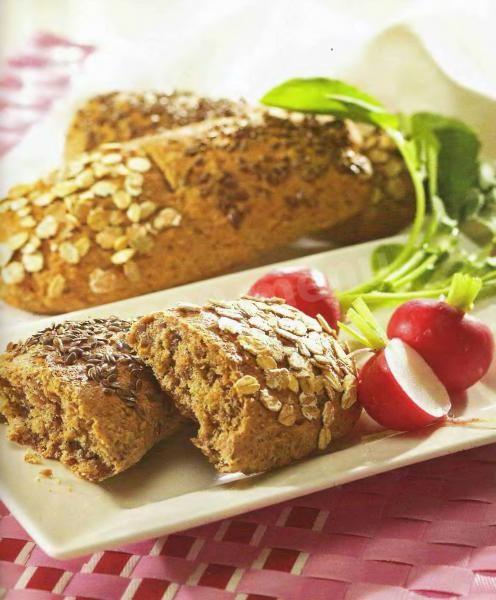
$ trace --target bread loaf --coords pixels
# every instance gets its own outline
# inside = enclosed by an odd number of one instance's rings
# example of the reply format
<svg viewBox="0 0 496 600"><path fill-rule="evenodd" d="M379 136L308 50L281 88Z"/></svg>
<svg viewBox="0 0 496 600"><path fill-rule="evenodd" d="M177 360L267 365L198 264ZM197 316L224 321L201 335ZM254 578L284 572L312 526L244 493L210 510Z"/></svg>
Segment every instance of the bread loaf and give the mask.
<svg viewBox="0 0 496 600"><path fill-rule="evenodd" d="M138 137L160 133L166 130L217 117L244 115L250 108L243 101L215 100L198 96L189 92L175 92L168 94L152 92L115 92L94 97L84 103L76 114L66 135L66 158L73 158L79 153L93 149L105 142L124 142ZM412 222L414 213L413 191L406 167L393 142L384 132L369 126L359 126L347 121L347 127L353 134L350 139L354 150L368 157L374 165L371 193L367 203L358 214L331 228L328 233L329 239L340 244L357 243L394 234Z"/></svg>
<svg viewBox="0 0 496 600"><path fill-rule="evenodd" d="M0 356L0 414L8 423L7 435L12 441L32 447L44 457L59 460L80 477L93 481L99 481L121 472L134 464L157 442L175 431L183 420L165 394L161 391L150 370L134 354L125 341L131 322L112 317L81 322L68 322L45 329L19 344L10 344L7 352Z"/></svg>
<svg viewBox="0 0 496 600"><path fill-rule="evenodd" d="M167 130L214 118L240 116L246 112L247 106L243 101L219 100L206 98L186 91L177 91L170 93L147 92L115 92L99 95L91 98L81 106L74 117L66 134L65 157L69 160L84 152L90 151L106 142L122 142L148 135L157 134Z"/></svg>
<svg viewBox="0 0 496 600"><path fill-rule="evenodd" d="M132 326L128 340L145 363L149 365L160 383L182 414L196 421L200 425L194 442L220 471L254 473L285 465L318 450L326 450L331 442L349 433L361 413L356 394L357 379L354 363L325 321L311 318L280 300L244 297L234 301L212 301L204 307L186 305L144 317Z"/></svg>
<svg viewBox="0 0 496 600"><path fill-rule="evenodd" d="M33 184L16 186L0 204L0 231L1 297L15 306L40 313L64 312L126 298L212 276L233 267L243 265L269 249L286 244L307 233L332 227L359 213L367 205L374 190L374 166L368 158L355 151L348 127L343 122L310 118L282 118L256 112L248 116L206 121L156 136L119 143L109 143L90 153L85 153L56 172Z"/></svg>

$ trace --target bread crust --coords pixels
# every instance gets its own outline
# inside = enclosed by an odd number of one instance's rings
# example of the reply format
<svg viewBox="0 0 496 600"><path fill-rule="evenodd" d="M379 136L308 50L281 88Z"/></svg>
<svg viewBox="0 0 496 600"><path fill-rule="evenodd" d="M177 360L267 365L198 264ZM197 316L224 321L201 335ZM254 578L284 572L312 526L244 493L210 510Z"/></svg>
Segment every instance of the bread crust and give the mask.
<svg viewBox="0 0 496 600"><path fill-rule="evenodd" d="M66 133L65 156L66 160L72 160L82 153L90 151L107 142L123 142L140 137L158 134L173 128L185 126L193 123L216 118L239 116L246 112L247 106L243 100L235 101L224 99L211 99L186 91L175 91L167 93L153 91L135 92L116 91L92 97L79 107Z"/></svg>
<svg viewBox="0 0 496 600"><path fill-rule="evenodd" d="M115 92L90 98L77 112L66 135L66 159L73 158L81 152L92 150L102 143L115 141L122 142L146 135L153 135L174 128L218 117L241 116L251 110L244 101L215 100L180 91L168 94L149 92ZM346 120L354 150L368 157L373 166L370 194L362 210L357 214L331 228L327 233L330 240L340 244L358 243L395 234L410 223L413 219L415 207L413 191L409 175L402 158L391 139L382 131L368 126L360 126Z"/></svg>
<svg viewBox="0 0 496 600"><path fill-rule="evenodd" d="M356 370L353 362L326 323L311 318L278 300L243 297L240 301L212 301L203 308L186 305L144 317L133 325L128 340L146 364L151 366L158 380L182 414L197 421L199 429L194 442L219 471L226 472L256 473L288 464L318 450L325 450L331 442L349 433L362 411L356 400Z"/></svg>
<svg viewBox="0 0 496 600"><path fill-rule="evenodd" d="M91 481L99 481L121 472L136 463L155 443L173 433L183 420L158 386L151 372L132 352L125 342L124 337L130 326L130 322L112 318L63 324L49 328L20 344L11 344L8 351L0 356L0 415L6 419L8 426L7 434L10 440L32 447L44 457L58 459L78 476Z"/></svg>
<svg viewBox="0 0 496 600"><path fill-rule="evenodd" d="M410 176L402 158L395 146L394 142L382 131L367 127L363 133L359 131L356 146L370 161L373 166L372 191L366 204L360 212L341 223L332 227L328 232L329 238L340 244L352 244L394 235L400 231L413 221L415 210L414 194Z"/></svg>
<svg viewBox="0 0 496 600"><path fill-rule="evenodd" d="M310 232L329 228L361 212L373 191L371 162L355 150L345 123L311 118L280 118L259 112L246 117L212 120L123 144L111 143L78 158L50 176L31 185L16 186L0 204L0 243L2 268L1 297L14 306L41 313L59 313L110 302L216 275L246 263L272 248L286 244Z"/></svg>

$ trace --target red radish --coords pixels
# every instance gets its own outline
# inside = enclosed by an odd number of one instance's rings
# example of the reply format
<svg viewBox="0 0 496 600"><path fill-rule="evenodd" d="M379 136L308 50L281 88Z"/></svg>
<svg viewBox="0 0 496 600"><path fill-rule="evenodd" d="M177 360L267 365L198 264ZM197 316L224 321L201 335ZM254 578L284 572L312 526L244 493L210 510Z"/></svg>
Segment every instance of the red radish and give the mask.
<svg viewBox="0 0 496 600"><path fill-rule="evenodd" d="M445 418L451 406L448 392L427 363L414 349L400 339L395 338L389 341L385 348L376 353L362 368L359 376L358 399L369 415L386 428L404 431L409 431L424 427Z"/></svg>
<svg viewBox="0 0 496 600"><path fill-rule="evenodd" d="M479 320L469 316L465 312L472 302L480 286L470 289L474 279L466 276L458 275L454 279L447 301L425 300L412 300L398 307L392 316L387 329L388 336L400 338L412 347L427 361L446 388L451 391L460 391L471 387L485 375L491 364L494 353L494 339L490 328ZM465 303L460 301L461 294L464 294ZM452 290L458 286L458 292ZM470 301L466 302L468 293Z"/></svg>
<svg viewBox="0 0 496 600"><path fill-rule="evenodd" d="M390 340L369 309L363 299L357 298L347 313L347 318L354 327L340 323L340 329L350 334L363 345L375 353L360 370L358 386L358 399L372 418L385 427L404 431L417 429L431 424L445 417L451 406L448 392L427 362L412 348L402 340L395 338Z"/></svg>
<svg viewBox="0 0 496 600"><path fill-rule="evenodd" d="M283 298L290 305L296 307L310 316L315 317L320 313L332 327L336 329L340 314L340 307L339 302L333 292L325 275L320 270L298 267L287 267L272 271L258 279L250 288L249 294L254 296Z"/></svg>

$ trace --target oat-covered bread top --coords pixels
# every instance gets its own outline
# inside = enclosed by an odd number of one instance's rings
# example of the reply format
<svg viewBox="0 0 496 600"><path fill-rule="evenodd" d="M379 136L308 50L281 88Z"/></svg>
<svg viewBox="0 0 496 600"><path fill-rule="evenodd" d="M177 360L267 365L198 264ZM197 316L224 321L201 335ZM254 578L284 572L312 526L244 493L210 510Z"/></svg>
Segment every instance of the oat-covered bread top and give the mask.
<svg viewBox="0 0 496 600"><path fill-rule="evenodd" d="M82 156L33 184L15 186L0 203L0 295L9 302L37 312L59 312L100 304L201 278L252 259L261 252L290 241L306 233L336 223L358 212L370 195L371 162L353 149L347 127L341 122L325 122L312 118L281 118L257 113L245 118L229 118L205 122L158 135L121 144L112 142Z"/></svg>
<svg viewBox="0 0 496 600"><path fill-rule="evenodd" d="M268 299L256 297L244 296L240 300L228 301L213 300L201 310L194 305L184 304L178 306L175 310L188 317L189 322L208 331L215 342L222 345L223 349L234 363L244 362L247 367L253 360L246 360L245 353L255 360L256 367L251 374L245 374L234 382L234 389L239 396L255 396L269 410L278 414L278 422L288 426L293 424L300 415L309 420L319 419L326 402L339 400L340 407L346 410L356 402L356 369L354 363L341 343L337 340L336 333L321 316L315 319L277 298ZM326 400L319 408L318 397ZM294 403L293 393L299 401ZM328 445L321 439L321 446Z"/></svg>
<svg viewBox="0 0 496 600"><path fill-rule="evenodd" d="M345 347L336 338L335 333L322 318L314 319L278 299L244 297L229 302L213 300L202 307L184 303L170 310L143 317L133 325L128 340L144 361L152 367L157 378L181 412L200 423L195 442L220 471L254 473L290 463L319 449L324 450L333 439L338 439L350 431L360 414L356 391L357 379L355 366Z"/></svg>
<svg viewBox="0 0 496 600"><path fill-rule="evenodd" d="M129 287L139 276L139 270L132 257L148 255L153 249L156 236L165 229L178 227L181 222L181 213L168 202L173 196L169 193L153 202L154 190L163 191L164 183L162 175L140 147L107 144L98 151L84 154L35 183L15 186L0 203L0 262L2 277L0 288L8 296L11 290L8 286L24 285L27 297L32 293L38 297L38 311L47 313L45 306L57 306L67 294L75 299L69 302L68 310L100 302L88 300L88 295L100 295L102 303L106 300L105 296L115 285L118 272ZM148 178L144 194L145 174ZM56 308L48 312L62 312Z"/></svg>
<svg viewBox="0 0 496 600"><path fill-rule="evenodd" d="M112 142L121 142L170 129L209 119L242 115L248 108L244 101L235 101L224 99L214 99L203 97L188 91L175 91L168 93L152 91L136 92L119 91L99 95L91 98L82 105L76 113L67 132L65 155L67 159L72 159L81 153L94 149L103 143Z"/></svg>

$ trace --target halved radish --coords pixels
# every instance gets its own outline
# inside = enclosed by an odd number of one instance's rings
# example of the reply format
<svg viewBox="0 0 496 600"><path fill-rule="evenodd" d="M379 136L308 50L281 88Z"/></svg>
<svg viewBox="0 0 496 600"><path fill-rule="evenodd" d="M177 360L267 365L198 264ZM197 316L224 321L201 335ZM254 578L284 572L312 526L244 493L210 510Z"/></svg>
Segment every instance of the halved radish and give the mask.
<svg viewBox="0 0 496 600"><path fill-rule="evenodd" d="M355 327L340 323L340 329L348 333L366 347L375 353L360 370L358 388L358 399L369 415L386 428L404 431L414 430L431 424L445 417L450 409L451 404L448 392L427 362L412 348L402 340L397 338L389 340L385 332L362 299L358 298L353 303L347 314L348 321Z"/></svg>
<svg viewBox="0 0 496 600"><path fill-rule="evenodd" d="M449 391L460 391L471 387L485 375L492 363L494 352L494 339L490 328L483 322L466 314L481 287L481 280L458 273L454 278L446 301L422 299L409 301L397 308L390 319L387 332L390 337L399 337L420 353L429 364Z"/></svg>
<svg viewBox="0 0 496 600"><path fill-rule="evenodd" d="M404 431L414 430L429 425L446 417L451 405L448 392L429 365L415 350L398 338L389 341L386 346L375 354L362 368L359 376L358 399L370 416L386 428Z"/></svg>

